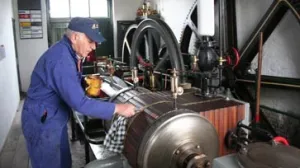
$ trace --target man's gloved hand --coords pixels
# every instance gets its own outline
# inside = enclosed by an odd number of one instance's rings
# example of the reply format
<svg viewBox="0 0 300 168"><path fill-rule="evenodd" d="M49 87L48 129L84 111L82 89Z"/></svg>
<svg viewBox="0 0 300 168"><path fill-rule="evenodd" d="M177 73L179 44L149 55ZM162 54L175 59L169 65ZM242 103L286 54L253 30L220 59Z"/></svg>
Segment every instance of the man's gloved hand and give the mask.
<svg viewBox="0 0 300 168"><path fill-rule="evenodd" d="M115 108L115 112L113 113L118 114L125 117L130 117L134 115L135 113L135 106L134 106L131 104L116 104Z"/></svg>

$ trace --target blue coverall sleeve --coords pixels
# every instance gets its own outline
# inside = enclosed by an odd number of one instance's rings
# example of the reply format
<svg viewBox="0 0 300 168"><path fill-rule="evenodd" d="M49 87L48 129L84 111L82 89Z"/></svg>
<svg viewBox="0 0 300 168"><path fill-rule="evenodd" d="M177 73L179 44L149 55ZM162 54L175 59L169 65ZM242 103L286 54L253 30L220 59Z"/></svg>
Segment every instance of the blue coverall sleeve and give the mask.
<svg viewBox="0 0 300 168"><path fill-rule="evenodd" d="M70 107L79 112L85 115L105 119L111 119L113 115L115 108L115 103L106 102L90 98L86 96L82 88L76 68L74 65L69 65L63 61L59 61L53 66L52 80L53 86L56 91L60 96Z"/></svg>

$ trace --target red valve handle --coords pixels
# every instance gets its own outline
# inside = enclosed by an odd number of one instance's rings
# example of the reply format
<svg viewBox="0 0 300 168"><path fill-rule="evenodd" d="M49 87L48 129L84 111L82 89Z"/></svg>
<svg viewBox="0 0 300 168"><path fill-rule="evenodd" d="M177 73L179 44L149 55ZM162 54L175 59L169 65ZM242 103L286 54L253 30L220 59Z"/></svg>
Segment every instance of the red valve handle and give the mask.
<svg viewBox="0 0 300 168"><path fill-rule="evenodd" d="M275 137L274 136L273 141L275 141L277 143L281 143L285 145L289 146L289 144L286 138L279 136Z"/></svg>

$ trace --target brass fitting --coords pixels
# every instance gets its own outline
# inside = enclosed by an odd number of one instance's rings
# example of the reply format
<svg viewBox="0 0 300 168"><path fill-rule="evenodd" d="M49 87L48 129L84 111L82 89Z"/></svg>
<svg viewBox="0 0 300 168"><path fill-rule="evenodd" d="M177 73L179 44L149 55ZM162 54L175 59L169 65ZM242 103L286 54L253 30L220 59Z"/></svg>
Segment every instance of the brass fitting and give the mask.
<svg viewBox="0 0 300 168"><path fill-rule="evenodd" d="M175 67L172 71L173 76L172 74L171 79L171 90L173 94L173 98L176 99L177 97L177 95L182 95L184 91L182 87L179 87L178 80L179 80L177 75L178 71L176 71Z"/></svg>
<svg viewBox="0 0 300 168"><path fill-rule="evenodd" d="M108 73L111 75L109 76L113 76L113 75L115 71L114 67L112 63L112 61L109 61L108 65L107 63L107 67Z"/></svg>
<svg viewBox="0 0 300 168"><path fill-rule="evenodd" d="M155 77L153 73L154 72L150 72L149 79L150 83L149 81L150 85L150 88L153 89L156 87L155 84Z"/></svg>
<svg viewBox="0 0 300 168"><path fill-rule="evenodd" d="M192 56L192 69L195 70L197 66L197 63L199 59L198 60L197 56Z"/></svg>
<svg viewBox="0 0 300 168"><path fill-rule="evenodd" d="M138 75L138 71L136 67L135 67L131 70L132 74L132 80L134 84L137 84L139 82Z"/></svg>
<svg viewBox="0 0 300 168"><path fill-rule="evenodd" d="M219 65L222 66L224 61L225 62L228 60L224 59L223 58L221 55L218 60L219 61Z"/></svg>

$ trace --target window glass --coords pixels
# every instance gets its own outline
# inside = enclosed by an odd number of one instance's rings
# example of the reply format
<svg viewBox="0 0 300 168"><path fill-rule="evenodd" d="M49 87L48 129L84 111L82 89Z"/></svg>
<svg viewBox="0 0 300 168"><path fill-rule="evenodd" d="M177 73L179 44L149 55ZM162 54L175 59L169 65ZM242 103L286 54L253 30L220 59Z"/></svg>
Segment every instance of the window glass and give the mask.
<svg viewBox="0 0 300 168"><path fill-rule="evenodd" d="M71 16L72 17L89 17L89 13L88 0L70 0Z"/></svg>
<svg viewBox="0 0 300 168"><path fill-rule="evenodd" d="M90 17L108 17L108 7L107 0L90 0Z"/></svg>
<svg viewBox="0 0 300 168"><path fill-rule="evenodd" d="M81 17L91 17L95 18L104 17L109 17L108 12L108 0L49 0L50 8L50 17L53 18L60 18Z"/></svg>
<svg viewBox="0 0 300 168"><path fill-rule="evenodd" d="M53 18L69 18L69 0L50 0L50 17Z"/></svg>

